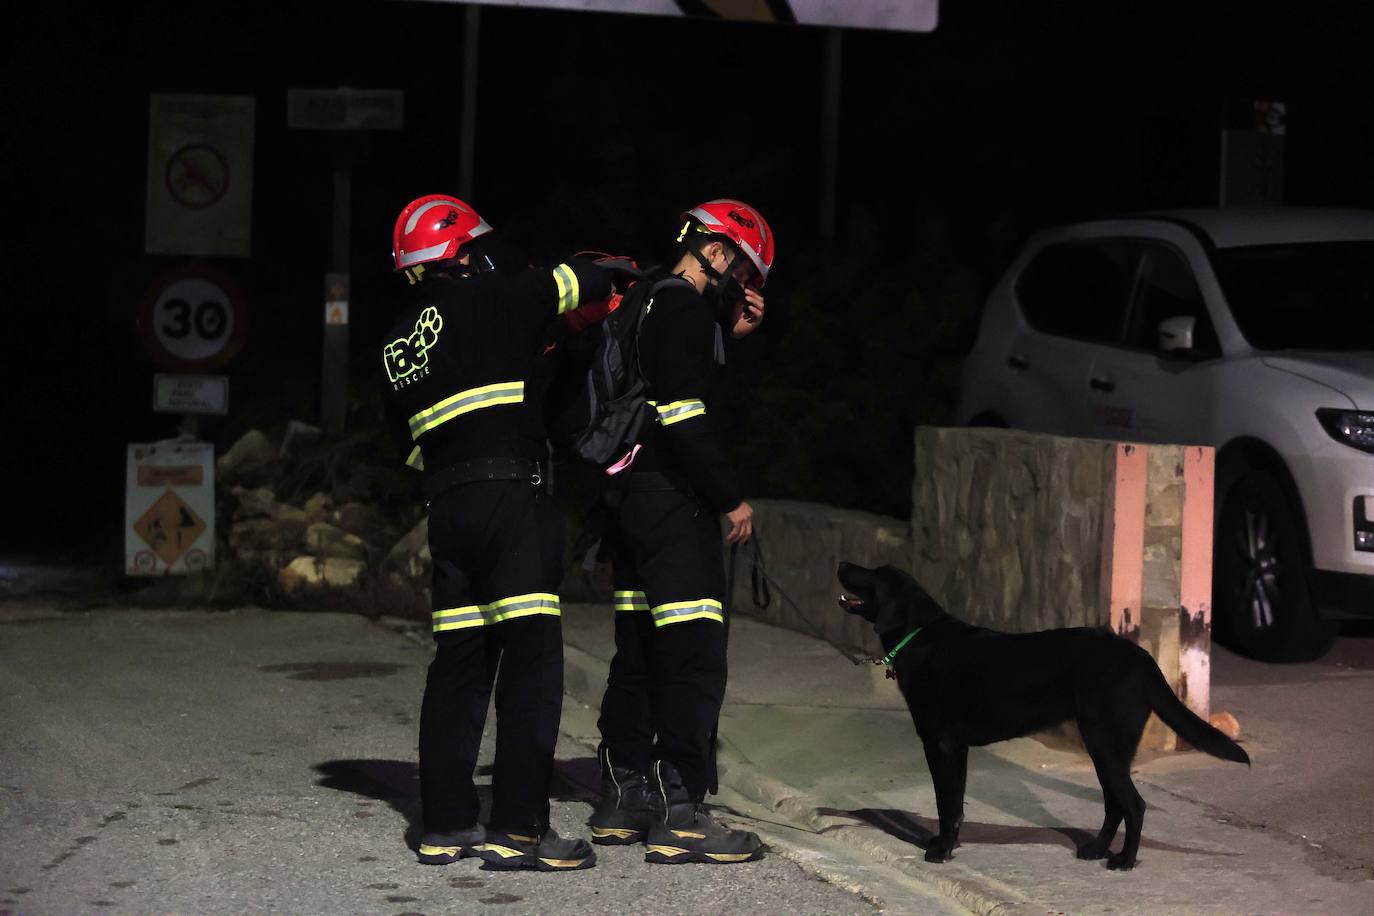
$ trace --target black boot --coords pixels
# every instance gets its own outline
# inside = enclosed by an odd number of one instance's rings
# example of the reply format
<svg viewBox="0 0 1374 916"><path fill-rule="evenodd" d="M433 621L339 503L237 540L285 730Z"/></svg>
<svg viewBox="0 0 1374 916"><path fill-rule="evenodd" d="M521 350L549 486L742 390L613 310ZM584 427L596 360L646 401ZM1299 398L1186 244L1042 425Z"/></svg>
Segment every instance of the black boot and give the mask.
<svg viewBox="0 0 1374 916"><path fill-rule="evenodd" d="M478 855L485 840L485 830L480 824L465 830L445 832L428 832L422 835L417 853L420 862L427 864L449 864L461 858Z"/></svg>
<svg viewBox="0 0 1374 916"><path fill-rule="evenodd" d="M676 864L691 862L722 864L752 861L762 858L762 844L757 835L751 832L729 830L719 825L707 814L701 801L690 797L677 772L670 763L661 760L655 763L654 782L666 814L654 822L648 831L645 861L651 863Z"/></svg>
<svg viewBox="0 0 1374 916"><path fill-rule="evenodd" d="M488 830L486 840L478 853L489 868L501 870L532 869L543 871L566 871L592 868L596 863L596 854L587 842L578 838L562 838L550 827L541 836Z"/></svg>
<svg viewBox="0 0 1374 916"><path fill-rule="evenodd" d="M594 843L606 845L628 845L641 842L654 821L661 818L661 809L657 794L651 790L646 776L633 770L612 765L609 749L603 747L598 754L601 770L601 784L600 799L588 822Z"/></svg>

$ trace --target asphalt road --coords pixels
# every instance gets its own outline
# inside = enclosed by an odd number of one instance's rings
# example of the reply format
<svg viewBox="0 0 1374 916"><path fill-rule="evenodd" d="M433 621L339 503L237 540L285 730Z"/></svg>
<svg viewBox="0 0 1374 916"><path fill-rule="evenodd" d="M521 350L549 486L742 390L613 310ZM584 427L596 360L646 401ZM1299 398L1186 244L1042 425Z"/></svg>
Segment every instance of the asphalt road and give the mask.
<svg viewBox="0 0 1374 916"><path fill-rule="evenodd" d="M54 612L34 608L0 613L0 838L0 913L472 913L786 913L846 914L874 912L866 899L826 881L780 852L750 866L649 866L638 848L604 848L597 868L572 874L490 873L470 859L445 867L418 865L409 846L417 835L416 717L430 645L347 615L255 612ZM560 742L555 827L582 835L595 768L592 750L567 737Z"/></svg>
<svg viewBox="0 0 1374 916"><path fill-rule="evenodd" d="M1374 696L1374 624L1345 624L1342 637L1324 658L1310 663L1277 665L1254 662L1215 646L1212 661L1212 710L1231 712L1239 720L1253 767L1242 779L1229 773L1175 772L1169 776L1170 789L1204 799L1257 830L1285 832L1313 866L1334 877L1374 876Z"/></svg>

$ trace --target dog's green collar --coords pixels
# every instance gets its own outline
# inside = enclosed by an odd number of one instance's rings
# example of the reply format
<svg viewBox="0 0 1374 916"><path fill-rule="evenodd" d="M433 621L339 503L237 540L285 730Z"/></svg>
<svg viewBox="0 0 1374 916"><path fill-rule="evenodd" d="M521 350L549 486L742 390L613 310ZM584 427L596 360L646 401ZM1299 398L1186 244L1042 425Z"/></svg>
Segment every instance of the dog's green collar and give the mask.
<svg viewBox="0 0 1374 916"><path fill-rule="evenodd" d="M906 636L886 655L882 658L882 664L889 667L897 655L923 628L918 627Z"/></svg>

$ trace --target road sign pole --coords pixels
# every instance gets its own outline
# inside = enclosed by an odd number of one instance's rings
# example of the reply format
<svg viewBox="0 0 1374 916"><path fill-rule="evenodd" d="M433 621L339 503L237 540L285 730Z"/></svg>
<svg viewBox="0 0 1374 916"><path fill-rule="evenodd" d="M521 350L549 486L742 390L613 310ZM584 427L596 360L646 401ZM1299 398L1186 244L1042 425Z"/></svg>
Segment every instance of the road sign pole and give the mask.
<svg viewBox="0 0 1374 916"><path fill-rule="evenodd" d="M842 33L838 27L826 30L823 76L822 137L822 172L820 236L827 256L833 252L837 214L836 193L840 108Z"/></svg>
<svg viewBox="0 0 1374 916"><path fill-rule="evenodd" d="M321 371L321 421L326 432L332 435L341 435L345 427L349 365L348 281L350 237L351 189L351 167L341 164L334 169L334 208L332 262L334 271L326 277L325 309Z"/></svg>
<svg viewBox="0 0 1374 916"><path fill-rule="evenodd" d="M461 113L459 196L466 201L472 201L475 148L475 139L480 21L480 7L471 3L466 10L464 33L464 66Z"/></svg>

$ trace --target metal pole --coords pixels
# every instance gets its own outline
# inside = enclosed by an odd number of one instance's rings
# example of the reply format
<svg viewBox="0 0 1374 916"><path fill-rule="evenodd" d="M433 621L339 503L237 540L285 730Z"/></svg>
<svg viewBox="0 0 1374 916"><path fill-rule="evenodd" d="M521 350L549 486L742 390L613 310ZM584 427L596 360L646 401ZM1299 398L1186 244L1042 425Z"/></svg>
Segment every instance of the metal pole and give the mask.
<svg viewBox="0 0 1374 916"><path fill-rule="evenodd" d="M321 385L321 420L326 433L336 436L342 434L345 424L347 405L349 366L348 282L351 223L351 166L340 165L335 168L333 177L334 195L332 258L333 271L326 276Z"/></svg>
<svg viewBox="0 0 1374 916"><path fill-rule="evenodd" d="M459 197L470 202L472 197L474 165L480 19L480 7L476 4L467 4L464 32L464 69L462 87L460 153Z"/></svg>
<svg viewBox="0 0 1374 916"><path fill-rule="evenodd" d="M825 48L823 98L821 218L820 235L826 254L833 249L837 214L836 193L840 107L842 32L838 27L827 30Z"/></svg>

